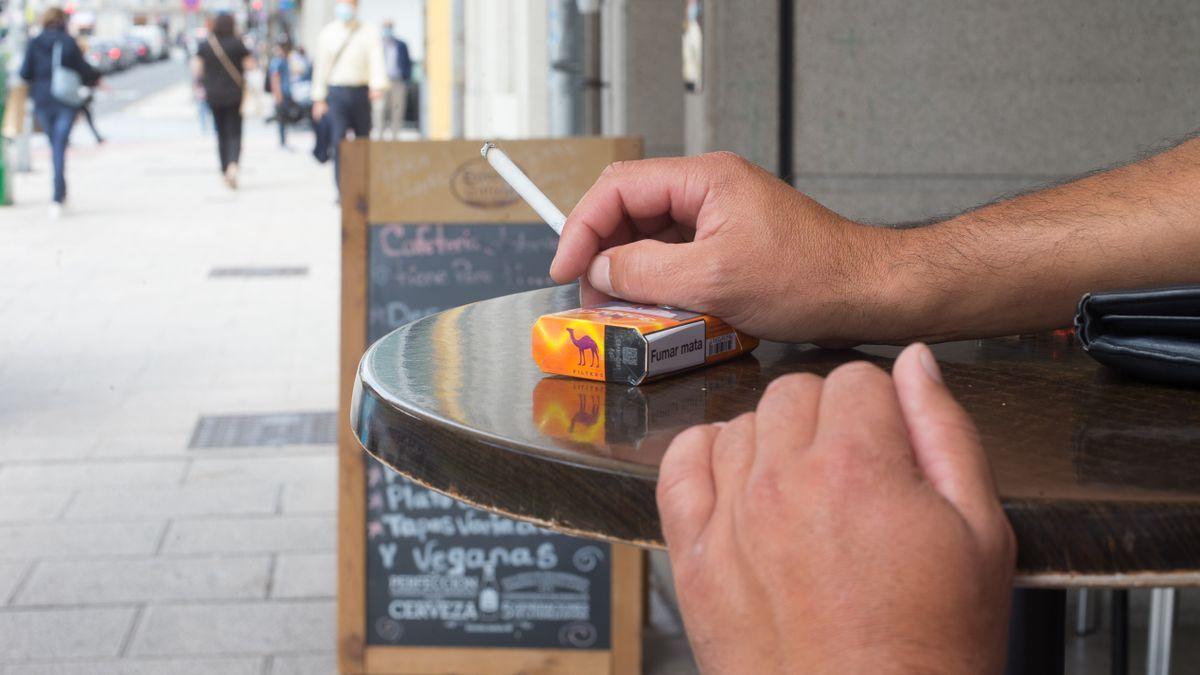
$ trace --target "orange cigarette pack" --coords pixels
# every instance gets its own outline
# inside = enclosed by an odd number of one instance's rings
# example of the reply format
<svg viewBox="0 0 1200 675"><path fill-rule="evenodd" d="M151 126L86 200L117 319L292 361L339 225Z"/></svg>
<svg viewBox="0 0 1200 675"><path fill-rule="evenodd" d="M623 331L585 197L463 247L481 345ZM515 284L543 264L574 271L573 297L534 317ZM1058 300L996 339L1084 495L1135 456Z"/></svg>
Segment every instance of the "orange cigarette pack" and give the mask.
<svg viewBox="0 0 1200 675"><path fill-rule="evenodd" d="M716 317L668 307L610 303L596 307L575 309L541 316L534 325L532 333L532 356L543 372L593 380L610 381L636 385L651 379L688 369L712 364L749 352L757 346L758 340L735 329Z"/></svg>

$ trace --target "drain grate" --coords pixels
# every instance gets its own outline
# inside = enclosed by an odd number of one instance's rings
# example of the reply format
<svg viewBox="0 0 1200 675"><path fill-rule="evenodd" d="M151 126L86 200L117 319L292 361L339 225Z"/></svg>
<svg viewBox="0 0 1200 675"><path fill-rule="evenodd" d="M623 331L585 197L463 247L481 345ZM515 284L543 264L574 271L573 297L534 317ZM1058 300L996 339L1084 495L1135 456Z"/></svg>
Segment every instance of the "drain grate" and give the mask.
<svg viewBox="0 0 1200 675"><path fill-rule="evenodd" d="M238 277L300 276L307 276L309 271L307 266L297 266L293 267L216 267L210 270L208 277L213 278Z"/></svg>
<svg viewBox="0 0 1200 675"><path fill-rule="evenodd" d="M189 449L291 445L331 444L336 442L336 412L295 412L289 413L200 416L198 420L189 443Z"/></svg>

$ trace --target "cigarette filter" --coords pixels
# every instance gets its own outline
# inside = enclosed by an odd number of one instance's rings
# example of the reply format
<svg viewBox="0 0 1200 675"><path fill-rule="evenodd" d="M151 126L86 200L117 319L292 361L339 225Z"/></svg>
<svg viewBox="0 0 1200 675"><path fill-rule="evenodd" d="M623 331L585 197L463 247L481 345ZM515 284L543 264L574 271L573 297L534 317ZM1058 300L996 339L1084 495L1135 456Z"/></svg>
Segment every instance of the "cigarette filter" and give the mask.
<svg viewBox="0 0 1200 675"><path fill-rule="evenodd" d="M634 384L684 370L716 363L749 352L757 346L758 340L737 330L715 317L673 308L616 303L609 303L594 308L576 309L541 316L534 325L532 333L532 356L543 372L587 379Z"/></svg>

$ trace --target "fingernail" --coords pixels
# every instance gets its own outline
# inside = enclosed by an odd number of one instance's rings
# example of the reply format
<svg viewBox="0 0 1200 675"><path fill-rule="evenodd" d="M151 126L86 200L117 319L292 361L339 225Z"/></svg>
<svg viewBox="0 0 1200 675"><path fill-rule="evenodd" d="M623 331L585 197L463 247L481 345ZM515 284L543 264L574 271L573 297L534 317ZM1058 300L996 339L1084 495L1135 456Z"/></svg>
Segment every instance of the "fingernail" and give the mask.
<svg viewBox="0 0 1200 675"><path fill-rule="evenodd" d="M727 422L723 421L712 422L711 425L719 429L724 428L727 424Z"/></svg>
<svg viewBox="0 0 1200 675"><path fill-rule="evenodd" d="M918 348L918 357L921 364L928 376L934 381L943 384L943 380L940 368L930 349L925 344L920 344Z"/></svg>
<svg viewBox="0 0 1200 675"><path fill-rule="evenodd" d="M610 262L608 256L600 255L593 259L588 269L587 276L590 283L595 289L607 295L613 295L612 285L610 278Z"/></svg>

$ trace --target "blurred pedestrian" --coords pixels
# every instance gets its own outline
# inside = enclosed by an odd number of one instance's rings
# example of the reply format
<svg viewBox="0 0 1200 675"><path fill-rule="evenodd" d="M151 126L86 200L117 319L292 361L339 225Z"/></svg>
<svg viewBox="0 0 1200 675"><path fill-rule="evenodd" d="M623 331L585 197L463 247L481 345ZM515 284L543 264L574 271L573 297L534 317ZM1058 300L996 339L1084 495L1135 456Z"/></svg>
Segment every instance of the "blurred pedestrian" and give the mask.
<svg viewBox="0 0 1200 675"><path fill-rule="evenodd" d="M214 22L212 30L199 48L193 63L193 71L201 78L206 100L214 121L221 171L227 185L232 189L237 189L242 132L241 107L245 92L245 71L256 67L253 57L236 33L233 16L227 13L220 13Z"/></svg>
<svg viewBox="0 0 1200 675"><path fill-rule="evenodd" d="M404 128L408 87L412 73L412 64L407 44L395 35L393 22L388 20L383 23L382 34L384 61L390 85L386 95L374 105L374 118L373 125L379 138L385 138L389 136L394 139L399 137L400 130Z"/></svg>
<svg viewBox="0 0 1200 675"><path fill-rule="evenodd" d="M280 148L287 149L287 125L292 122L295 116L294 111L295 103L292 97L292 81L290 65L290 44L285 41L274 46L274 53L268 65L268 86L274 102L274 116L278 126Z"/></svg>
<svg viewBox="0 0 1200 675"><path fill-rule="evenodd" d="M101 74L87 63L77 43L66 31L67 16L61 9L52 8L45 11L42 20L43 31L29 43L19 75L29 84L30 93L35 105L35 114L51 145L54 171L53 184L53 201L48 212L51 218L60 217L67 195L65 176L65 159L70 133L82 99L78 91L67 91L69 84L97 85ZM72 82L71 73L78 75L78 82Z"/></svg>
<svg viewBox="0 0 1200 675"><path fill-rule="evenodd" d="M292 52L290 58L292 71L296 80L305 81L310 81L312 78L312 63L308 56L305 48L301 45L297 45Z"/></svg>
<svg viewBox="0 0 1200 675"><path fill-rule="evenodd" d="M336 20L325 26L319 35L316 49L312 92L314 120L319 121L328 113L330 151L334 160L334 178L337 185L340 165L338 146L349 131L353 131L356 139L369 139L372 120L371 103L382 98L389 86L379 31L364 28L357 19L357 2L353 0L340 0L333 5Z"/></svg>

